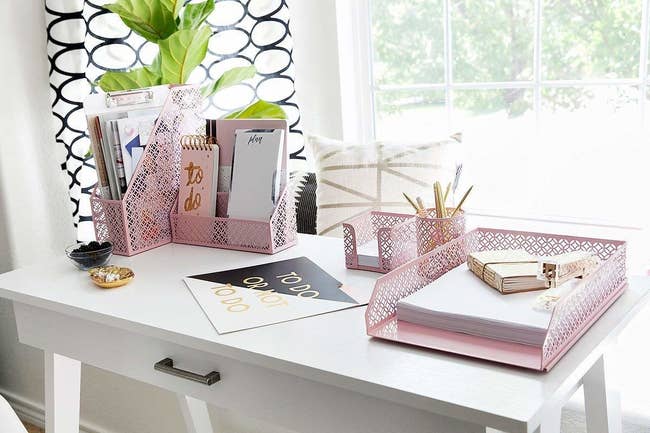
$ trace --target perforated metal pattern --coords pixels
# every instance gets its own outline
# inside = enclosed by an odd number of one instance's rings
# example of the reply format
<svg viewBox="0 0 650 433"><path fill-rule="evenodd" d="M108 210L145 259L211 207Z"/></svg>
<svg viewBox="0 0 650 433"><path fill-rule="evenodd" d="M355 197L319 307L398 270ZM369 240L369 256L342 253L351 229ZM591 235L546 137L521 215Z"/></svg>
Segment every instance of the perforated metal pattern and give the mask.
<svg viewBox="0 0 650 433"><path fill-rule="evenodd" d="M417 241L417 251L418 255L422 255L447 242L460 236L465 233L465 223L464 212L460 211L452 218L435 218L435 209L427 209L427 217L415 216L415 225ZM448 207L447 211L450 216L454 209Z"/></svg>
<svg viewBox="0 0 650 433"><path fill-rule="evenodd" d="M354 269L360 269L376 271L385 273L429 251L435 247L458 237L464 233L465 227L464 213L460 213L452 219L442 219L417 217L412 215L375 211L370 211L353 218L343 223L344 243L346 258L346 267ZM360 266L358 262L357 246L377 238L379 263L377 267L365 266ZM428 210L429 214L435 213L435 210Z"/></svg>
<svg viewBox="0 0 650 433"><path fill-rule="evenodd" d="M292 191L293 185L289 185L283 193L269 222L244 220L219 217L200 217L178 214L175 206L170 215L173 234L173 242L219 248L248 251L271 254L278 252L296 244L297 239L296 215ZM217 207L223 216L227 211L228 194L218 194L218 203Z"/></svg>
<svg viewBox="0 0 650 433"><path fill-rule="evenodd" d="M387 272L394 267L396 263L415 257L415 248L407 249L408 241L413 239L412 232L407 227L395 230L400 224L405 223L412 219L413 215L374 211L370 211L348 220L343 223L344 244L347 268L370 270L381 272ZM356 247L377 238L379 263L379 267L359 266L357 248ZM399 253L394 257L394 251Z"/></svg>
<svg viewBox="0 0 650 433"><path fill-rule="evenodd" d="M622 291L626 283L625 242L537 233L489 229L478 229L445 244L379 278L366 311L366 324L368 333L374 336L393 340L397 339L398 322L394 319L398 301L422 288L453 268L463 264L470 252L497 249L524 249L534 255L552 255L581 250L594 252L602 261L601 266L569 295L562 298L554 309L540 359L540 368L547 368L564 353Z"/></svg>
<svg viewBox="0 0 650 433"><path fill-rule="evenodd" d="M114 246L114 254L133 255L170 242L172 238L169 217L170 210L174 204L179 187L180 163L180 136L187 134L199 134L205 132L205 120L198 115L201 104L201 94L196 86L181 86L171 88L167 99L147 145L146 149L132 178L127 191L121 201L103 199L97 196L97 189L91 198L91 206L97 241L111 241Z"/></svg>

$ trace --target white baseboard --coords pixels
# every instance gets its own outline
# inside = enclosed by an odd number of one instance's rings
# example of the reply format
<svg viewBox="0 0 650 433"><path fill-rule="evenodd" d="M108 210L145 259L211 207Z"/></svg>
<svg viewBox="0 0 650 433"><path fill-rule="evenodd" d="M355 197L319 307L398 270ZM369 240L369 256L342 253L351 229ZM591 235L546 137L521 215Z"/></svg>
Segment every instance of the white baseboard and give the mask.
<svg viewBox="0 0 650 433"><path fill-rule="evenodd" d="M45 412L43 403L33 401L1 388L0 393L7 401L11 406L21 420L44 429L45 421ZM93 423L80 419L80 433L120 433L99 426Z"/></svg>

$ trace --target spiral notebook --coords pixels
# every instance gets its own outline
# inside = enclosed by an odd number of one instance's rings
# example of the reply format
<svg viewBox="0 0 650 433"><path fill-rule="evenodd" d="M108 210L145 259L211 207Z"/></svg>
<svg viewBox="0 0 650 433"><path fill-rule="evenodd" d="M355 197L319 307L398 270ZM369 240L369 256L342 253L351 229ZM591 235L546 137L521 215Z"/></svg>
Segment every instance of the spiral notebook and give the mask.
<svg viewBox="0 0 650 433"><path fill-rule="evenodd" d="M211 217L216 216L219 161L219 147L212 137L194 136L182 136L181 141L181 168L178 204L178 213L196 216Z"/></svg>

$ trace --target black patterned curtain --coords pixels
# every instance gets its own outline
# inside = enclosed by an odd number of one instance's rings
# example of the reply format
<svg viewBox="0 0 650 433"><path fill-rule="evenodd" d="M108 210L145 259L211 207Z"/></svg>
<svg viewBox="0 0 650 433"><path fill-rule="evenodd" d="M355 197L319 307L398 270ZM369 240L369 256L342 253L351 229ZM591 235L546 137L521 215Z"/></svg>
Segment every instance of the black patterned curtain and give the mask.
<svg viewBox="0 0 650 433"><path fill-rule="evenodd" d="M157 53L157 46L133 33L122 23L118 16L103 9L102 5L109 2L74 0L45 0L52 105L57 144L66 148L66 155L61 167L66 172L69 182L71 209L80 240L87 240L93 237L89 197L96 182L94 162L90 154L82 103L86 96L95 90L93 84L104 71L119 70L150 63ZM195 84L218 78L222 72L236 66L256 65L258 74L254 80L222 91L206 102L204 114L206 118L215 118L231 110L243 107L253 101L255 97L282 105L289 118L290 130L290 155L293 169L300 169L305 157L298 107L295 100L292 40L289 28L289 10L285 0L215 0L215 9L207 21L213 30L204 64L194 71L189 81Z"/></svg>

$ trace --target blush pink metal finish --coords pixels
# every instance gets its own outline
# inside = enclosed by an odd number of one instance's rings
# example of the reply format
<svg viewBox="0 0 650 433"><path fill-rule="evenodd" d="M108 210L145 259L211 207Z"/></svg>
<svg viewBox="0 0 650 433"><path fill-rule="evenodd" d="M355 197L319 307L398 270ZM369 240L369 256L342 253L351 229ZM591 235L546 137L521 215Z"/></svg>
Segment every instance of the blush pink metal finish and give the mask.
<svg viewBox="0 0 650 433"><path fill-rule="evenodd" d="M423 217L414 215L376 211L370 211L343 222L345 258L347 268L386 273L444 243L461 236L465 231L465 219L462 211L453 218L439 219L430 216L435 214L435 209L427 209L427 216ZM365 264L359 260L358 248L368 242L376 242L378 258L377 266Z"/></svg>
<svg viewBox="0 0 650 433"><path fill-rule="evenodd" d="M547 371L554 365L621 294L627 285L626 268L626 243L621 241L483 228L479 228L447 243L379 278L368 305L365 318L368 335L380 338L536 370ZM544 343L542 347L529 346L435 329L396 320L396 306L398 301L426 286L453 268L464 265L469 253L492 249L524 249L534 255L552 255L581 250L590 251L598 255L602 262L597 270L573 291L561 299L554 308Z"/></svg>
<svg viewBox="0 0 650 433"><path fill-rule="evenodd" d="M169 217L169 213L175 202L179 187L180 163L180 137L187 134L205 134L205 121L199 114L202 100L199 89L194 86L177 86L170 88L169 94L125 194L122 200L110 200L99 196L97 187L93 191L90 200L96 238L99 242L112 241L115 254L130 256L172 242L172 233Z"/></svg>
<svg viewBox="0 0 650 433"><path fill-rule="evenodd" d="M345 258L347 268L386 273L392 269L416 257L415 232L415 225L413 221L413 215L375 211L370 211L343 222ZM357 249L360 245L376 240L378 247L378 266L360 264Z"/></svg>
<svg viewBox="0 0 650 433"><path fill-rule="evenodd" d="M176 213L176 205L170 215L172 230L173 242L219 248L273 254L283 250L297 243L297 233L295 204L292 192L293 188L290 184L284 191L269 222L220 217L200 217ZM217 215L226 215L227 209L228 193L218 193Z"/></svg>

